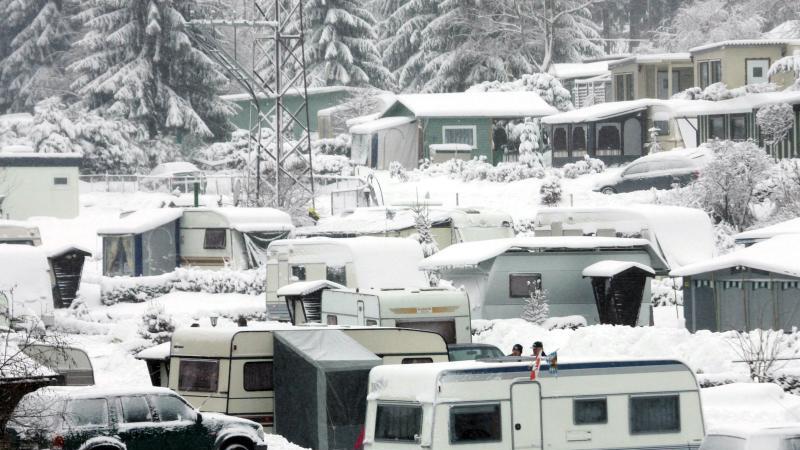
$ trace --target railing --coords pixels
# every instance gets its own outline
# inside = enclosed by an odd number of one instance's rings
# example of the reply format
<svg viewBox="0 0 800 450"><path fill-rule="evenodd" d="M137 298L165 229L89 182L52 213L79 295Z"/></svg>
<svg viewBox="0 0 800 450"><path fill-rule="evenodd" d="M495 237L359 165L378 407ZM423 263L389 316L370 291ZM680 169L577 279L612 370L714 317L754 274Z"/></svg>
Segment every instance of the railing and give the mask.
<svg viewBox="0 0 800 450"><path fill-rule="evenodd" d="M163 176L107 174L80 176L80 181L84 183L81 189L86 189L90 192L109 192L126 193L140 192L189 193L194 191L194 184L198 182L201 194L222 195L234 195L241 191L242 186L247 186L248 177L240 174L221 175L185 176Z"/></svg>

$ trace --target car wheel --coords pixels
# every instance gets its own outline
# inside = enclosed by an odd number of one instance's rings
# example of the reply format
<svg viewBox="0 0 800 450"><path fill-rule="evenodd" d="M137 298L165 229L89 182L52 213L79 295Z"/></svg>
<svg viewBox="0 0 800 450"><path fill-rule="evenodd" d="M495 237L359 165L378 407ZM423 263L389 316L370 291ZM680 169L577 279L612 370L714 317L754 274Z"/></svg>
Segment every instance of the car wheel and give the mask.
<svg viewBox="0 0 800 450"><path fill-rule="evenodd" d="M608 186L601 188L600 192L606 195L611 195L616 193L616 192L613 187Z"/></svg>
<svg viewBox="0 0 800 450"><path fill-rule="evenodd" d="M250 450L250 447L244 444L238 442L234 442L223 447L223 450Z"/></svg>

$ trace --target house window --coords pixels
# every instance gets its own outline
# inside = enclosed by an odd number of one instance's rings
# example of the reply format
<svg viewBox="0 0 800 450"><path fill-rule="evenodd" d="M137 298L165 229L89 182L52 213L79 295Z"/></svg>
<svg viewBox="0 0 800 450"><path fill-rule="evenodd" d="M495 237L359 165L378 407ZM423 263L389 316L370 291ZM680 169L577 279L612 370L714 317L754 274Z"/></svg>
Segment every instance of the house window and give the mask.
<svg viewBox="0 0 800 450"><path fill-rule="evenodd" d="M710 61L711 84L717 83L722 80L721 61L719 60Z"/></svg>
<svg viewBox="0 0 800 450"><path fill-rule="evenodd" d="M243 377L244 381L243 385L245 391L258 391L273 390L273 363L266 361L260 361L258 362L248 362L244 364L243 371Z"/></svg>
<svg viewBox="0 0 800 450"><path fill-rule="evenodd" d="M621 155L620 125L615 123L605 123L597 125L597 137L596 154L600 156Z"/></svg>
<svg viewBox="0 0 800 450"><path fill-rule="evenodd" d="M419 436L421 432L422 420L422 407L418 405L378 404L376 412L375 441L408 442L414 442Z"/></svg>
<svg viewBox="0 0 800 450"><path fill-rule="evenodd" d="M226 229L218 228L220 229L206 229L205 231L203 249L226 249Z"/></svg>
<svg viewBox="0 0 800 450"><path fill-rule="evenodd" d="M630 430L631 434L646 434L676 432L680 432L680 413L679 408L680 404L678 395L667 395L664 396L631 397L629 404L629 414Z"/></svg>
<svg viewBox="0 0 800 450"><path fill-rule="evenodd" d="M597 399L577 399L573 401L573 417L575 426L576 425L603 424L608 422L607 413L607 402L605 398L601 398Z"/></svg>
<svg viewBox="0 0 800 450"><path fill-rule="evenodd" d="M54 186L67 186L68 184L68 177L54 177L53 182Z"/></svg>
<svg viewBox="0 0 800 450"><path fill-rule="evenodd" d="M710 85L721 81L722 74L721 69L721 60L714 60L712 61L703 61L698 64L699 70L699 79L701 88L705 88Z"/></svg>
<svg viewBox="0 0 800 450"><path fill-rule="evenodd" d="M725 139L725 123L724 116L720 115L716 116L710 116L708 120L708 133L709 139Z"/></svg>
<svg viewBox="0 0 800 450"><path fill-rule="evenodd" d="M528 297L531 293L541 288L541 274L537 273L527 273L523 274L509 274L509 296L518 298L521 297Z"/></svg>
<svg viewBox="0 0 800 450"><path fill-rule="evenodd" d="M635 98L634 93L634 83L633 74L625 74L625 100L632 100Z"/></svg>
<svg viewBox="0 0 800 450"><path fill-rule="evenodd" d="M346 286L347 282L346 273L346 266L326 266L326 280L337 283L341 285Z"/></svg>
<svg viewBox="0 0 800 450"><path fill-rule="evenodd" d="M179 391L209 392L216 392L218 387L218 376L219 372L217 360L181 360L179 363Z"/></svg>
<svg viewBox="0 0 800 450"><path fill-rule="evenodd" d="M553 157L568 157L567 140L567 132L566 127L556 127L553 131Z"/></svg>
<svg viewBox="0 0 800 450"><path fill-rule="evenodd" d="M667 120L654 120L653 123L653 127L658 129L657 135L661 136L665 136L670 134L669 121Z"/></svg>
<svg viewBox="0 0 800 450"><path fill-rule="evenodd" d="M487 442L498 442L502 440L500 404L488 404L483 405L453 406L450 410L450 444L464 443Z"/></svg>
<svg viewBox="0 0 800 450"><path fill-rule="evenodd" d="M577 126L572 128L572 157L581 157L586 155L587 146L586 137L586 132L585 127L581 126Z"/></svg>
<svg viewBox="0 0 800 450"><path fill-rule="evenodd" d="M732 115L730 118L731 139L737 141L742 141L747 139L746 120L745 115Z"/></svg>
<svg viewBox="0 0 800 450"><path fill-rule="evenodd" d="M445 126L442 128L443 132L443 143L448 144L465 144L475 148L476 138L476 126Z"/></svg>
<svg viewBox="0 0 800 450"><path fill-rule="evenodd" d="M625 101L625 75L615 75L614 79L614 83L615 101Z"/></svg>
<svg viewBox="0 0 800 450"><path fill-rule="evenodd" d="M291 275L293 282L300 281L306 281L306 270L305 266L301 265L292 265L291 268Z"/></svg>

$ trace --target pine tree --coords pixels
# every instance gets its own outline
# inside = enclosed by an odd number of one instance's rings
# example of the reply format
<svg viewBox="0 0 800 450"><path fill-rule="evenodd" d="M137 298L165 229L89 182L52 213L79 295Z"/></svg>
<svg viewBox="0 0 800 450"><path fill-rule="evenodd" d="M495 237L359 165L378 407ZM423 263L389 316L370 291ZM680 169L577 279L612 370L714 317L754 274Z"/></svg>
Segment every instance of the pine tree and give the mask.
<svg viewBox="0 0 800 450"><path fill-rule="evenodd" d="M189 134L201 137L223 134L228 128L227 118L234 113L232 106L218 98L217 94L228 82L220 68L192 44L185 18L190 10L198 6L198 0L80 0L81 11L76 17L89 31L76 45L89 55L70 65L69 69L79 75L74 86L93 108L112 113L143 123L152 138L158 134Z"/></svg>
<svg viewBox="0 0 800 450"><path fill-rule="evenodd" d="M64 78L58 66L60 56L69 46L69 28L63 10L64 0L0 0L0 110L15 111L30 110L36 102L52 94L62 83Z"/></svg>
<svg viewBox="0 0 800 450"><path fill-rule="evenodd" d="M376 44L375 20L368 8L360 0L309 0L305 5L308 40L306 56L308 60L311 84L361 86L372 86L383 89L392 89L394 84L391 73L384 66Z"/></svg>
<svg viewBox="0 0 800 450"><path fill-rule="evenodd" d="M160 344L169 341L176 327L176 325L171 315L167 314L164 305L156 301L151 301L147 307L140 323L139 334L144 338L152 341L156 344Z"/></svg>
<svg viewBox="0 0 800 450"><path fill-rule="evenodd" d="M537 282L537 285L529 285L529 296L525 299L525 303L523 306L522 319L535 324L542 324L549 316L549 301L547 291L541 288L541 287Z"/></svg>
<svg viewBox="0 0 800 450"><path fill-rule="evenodd" d="M427 206L418 204L411 208L412 212L414 215L415 226L417 233L417 239L422 247L424 257L428 257L438 252L438 246L431 232L432 224Z"/></svg>
<svg viewBox="0 0 800 450"><path fill-rule="evenodd" d="M385 66L392 72L400 90L415 92L420 90L424 84L422 73L425 63L425 54L422 50L423 34L427 26L436 18L438 10L438 0L385 0L381 6L381 12L386 18L379 26L380 49L382 53Z"/></svg>

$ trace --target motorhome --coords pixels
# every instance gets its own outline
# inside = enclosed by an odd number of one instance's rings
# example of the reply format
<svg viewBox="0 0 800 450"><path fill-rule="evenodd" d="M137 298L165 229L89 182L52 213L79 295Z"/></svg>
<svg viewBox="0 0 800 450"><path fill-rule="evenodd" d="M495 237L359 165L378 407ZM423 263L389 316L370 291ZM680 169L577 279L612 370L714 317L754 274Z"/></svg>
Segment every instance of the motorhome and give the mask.
<svg viewBox="0 0 800 450"><path fill-rule="evenodd" d="M698 449L705 434L698 383L692 370L683 363L675 360L642 360L557 363L552 368L544 362L532 381L531 366L534 362L517 360L488 362L475 361L386 368L379 366L371 369L363 445L365 450L442 449L549 449L572 450L595 449Z"/></svg>
<svg viewBox="0 0 800 450"><path fill-rule="evenodd" d="M469 300L465 291L436 288L423 288L419 289L367 289L363 290L341 289L327 289L322 292L321 301L321 323L345 325L398 327L433 331L441 335L448 344L471 342L471 325Z"/></svg>
<svg viewBox="0 0 800 450"><path fill-rule="evenodd" d="M323 237L279 240L273 241L267 249L266 278L266 297L267 313L270 319L288 321L290 317L286 304L276 296L279 289L293 283L305 281L328 280L349 288L359 289L419 288L428 287L429 283L424 273L417 269L417 265L423 258L422 248L416 240L401 238L365 237L335 239Z"/></svg>
<svg viewBox="0 0 800 450"><path fill-rule="evenodd" d="M160 354L153 355L157 364L167 365L160 372L168 375L162 379L167 386L179 393L194 406L203 411L219 412L255 420L271 430L275 419L275 392L273 366L276 334L313 329L328 330L340 330L367 350L381 359L383 364L404 364L449 361L446 343L440 335L427 331L392 328L366 327L296 327L275 325L267 329L241 328L183 328L176 330L172 337L169 361L163 360Z"/></svg>

